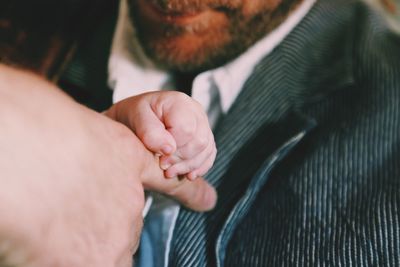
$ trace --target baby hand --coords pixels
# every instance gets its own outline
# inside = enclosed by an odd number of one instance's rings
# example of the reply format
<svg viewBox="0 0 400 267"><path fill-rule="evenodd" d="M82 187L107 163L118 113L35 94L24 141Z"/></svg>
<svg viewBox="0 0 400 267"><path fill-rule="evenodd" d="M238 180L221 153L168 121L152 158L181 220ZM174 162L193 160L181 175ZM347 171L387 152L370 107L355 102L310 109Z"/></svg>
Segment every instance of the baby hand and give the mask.
<svg viewBox="0 0 400 267"><path fill-rule="evenodd" d="M147 148L160 156L160 167L165 170L164 175L168 178L179 176L185 176L192 181L198 176L202 176L211 168L216 156L216 148L213 135L209 125L207 117L199 103L198 103L188 96L182 93L174 91L157 91L143 94L126 99L112 106L105 114L123 123L133 130Z"/></svg>

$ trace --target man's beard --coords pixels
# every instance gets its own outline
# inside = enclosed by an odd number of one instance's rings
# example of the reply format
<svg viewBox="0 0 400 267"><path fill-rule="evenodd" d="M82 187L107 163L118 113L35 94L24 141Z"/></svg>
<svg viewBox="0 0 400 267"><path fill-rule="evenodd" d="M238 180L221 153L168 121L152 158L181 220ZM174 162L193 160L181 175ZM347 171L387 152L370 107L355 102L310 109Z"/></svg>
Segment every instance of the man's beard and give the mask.
<svg viewBox="0 0 400 267"><path fill-rule="evenodd" d="M158 6L163 10L167 12L175 12L175 13L179 12L184 13L197 11L204 10L209 8L216 9L220 8L229 9L234 9L240 7L242 0L146 0L149 2L153 3ZM128 4L135 4L136 0L127 0L131 3Z"/></svg>
<svg viewBox="0 0 400 267"><path fill-rule="evenodd" d="M265 10L249 18L244 17L236 8L235 3L242 1L219 0L169 1L168 9L175 12L203 10L205 4L210 4L206 7L221 8L229 19L229 23L226 28L221 28L204 31L207 26L207 21L187 26L175 26L170 24L150 25L157 28L156 33L149 31L149 25L143 22L136 0L130 0L130 14L135 26L140 43L148 56L160 66L166 69L186 73L197 73L218 67L235 58L283 22L290 13L302 0L283 0L275 10ZM171 39L178 38L189 32L192 36L198 35L207 38L200 38L198 43L188 43L187 46L193 46L193 49L179 49ZM160 0L152 0L161 6L166 1ZM190 8L187 2L191 3Z"/></svg>

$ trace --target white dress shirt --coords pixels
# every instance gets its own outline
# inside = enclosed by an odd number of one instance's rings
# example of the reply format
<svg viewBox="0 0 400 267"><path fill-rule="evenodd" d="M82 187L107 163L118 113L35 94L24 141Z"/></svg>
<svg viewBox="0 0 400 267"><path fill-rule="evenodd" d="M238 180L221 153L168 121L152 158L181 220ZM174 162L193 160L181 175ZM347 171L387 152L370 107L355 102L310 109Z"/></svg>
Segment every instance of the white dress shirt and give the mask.
<svg viewBox="0 0 400 267"><path fill-rule="evenodd" d="M254 67L280 43L295 27L311 9L316 0L304 0L298 8L277 28L255 44L240 56L220 67L201 73L194 79L192 89L192 97L200 103L208 115L211 127L214 127L221 114L226 114L239 94L244 84L253 71ZM131 96L150 91L159 90L175 89L171 74L160 69L147 58L140 46L128 14L127 1L121 0L118 19L109 60L109 85L114 91L112 101L116 102ZM150 226L144 229L144 236L149 240L153 247L146 247L145 250L153 250L152 257L156 257L156 259L140 261L136 266L167 266L168 261L169 247L176 219L179 212L179 205L158 195L152 195L155 199L146 220L146 225L149 221Z"/></svg>

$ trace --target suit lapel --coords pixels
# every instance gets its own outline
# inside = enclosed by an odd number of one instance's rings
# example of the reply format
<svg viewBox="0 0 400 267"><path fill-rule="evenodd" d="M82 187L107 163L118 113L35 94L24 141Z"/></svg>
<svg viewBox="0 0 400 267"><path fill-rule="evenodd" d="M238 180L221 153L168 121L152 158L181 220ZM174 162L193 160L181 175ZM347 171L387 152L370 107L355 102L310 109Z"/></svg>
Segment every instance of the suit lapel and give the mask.
<svg viewBox="0 0 400 267"><path fill-rule="evenodd" d="M218 189L219 199L216 207L213 211L201 214L182 209L177 220L171 252L171 265L194 266L194 262L209 266L217 266L215 245L218 241L217 254L219 263L223 263L225 249L231 235L250 208L254 198L272 174L276 165L285 158L293 149L314 127L318 127L318 113L311 112L314 105L323 105L327 94L346 88L353 83L352 48L352 34L355 29L350 27L345 29L340 26L354 16L348 7L351 1L345 0L319 1L311 12L275 50L262 60L246 83L242 91L228 113L222 118L214 132L218 150L218 155L213 168L206 177ZM331 20L325 18L338 17L337 9L341 9L340 19ZM188 252L197 257L187 258ZM330 52L335 50L335 56ZM316 30L319 34L315 35Z"/></svg>
<svg viewBox="0 0 400 267"><path fill-rule="evenodd" d="M214 166L207 178L211 183L217 186L220 184L220 180L226 170L230 167L233 158L245 144L258 135L258 131L263 125L269 121L276 121L287 114L290 109L290 104L287 97L287 94L284 89L286 85L283 77L282 64L274 64L271 62L280 62L276 59L280 57L279 53L275 53L263 61L265 62L257 67L251 77L246 83L242 91L237 100L226 115L223 117L215 130L215 137L219 153Z"/></svg>
<svg viewBox="0 0 400 267"><path fill-rule="evenodd" d="M260 190L264 187L274 169L303 139L316 125L315 121L307 118L296 113L289 113L280 123L266 123L262 128L258 130L259 135L246 145L246 150L240 152L241 158L234 159L232 164L231 171L226 174L224 181L220 187L220 193L225 195L234 193L235 189L228 184L235 184L229 181L229 178L240 181L241 177L245 179L241 184L244 185L240 191L239 200L235 203L220 232L217 241L216 248L217 266L224 266L224 262L226 253L226 248L236 227L248 212L252 204L256 199ZM243 165L247 172L242 173Z"/></svg>

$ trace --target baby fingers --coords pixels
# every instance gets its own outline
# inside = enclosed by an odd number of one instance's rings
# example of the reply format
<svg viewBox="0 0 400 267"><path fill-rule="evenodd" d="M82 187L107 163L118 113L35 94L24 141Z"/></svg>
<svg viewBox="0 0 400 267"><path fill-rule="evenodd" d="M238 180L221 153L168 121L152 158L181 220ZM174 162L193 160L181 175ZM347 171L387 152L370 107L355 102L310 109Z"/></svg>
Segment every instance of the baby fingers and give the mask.
<svg viewBox="0 0 400 267"><path fill-rule="evenodd" d="M216 153L216 149L214 141L212 140L205 149L195 156L195 157L178 161L176 160L176 156L172 157L171 161L177 161L170 166L170 167L165 170L165 176L169 178L174 177L181 175L186 175L187 179L193 180L200 176L205 174L211 167L215 159Z"/></svg>

